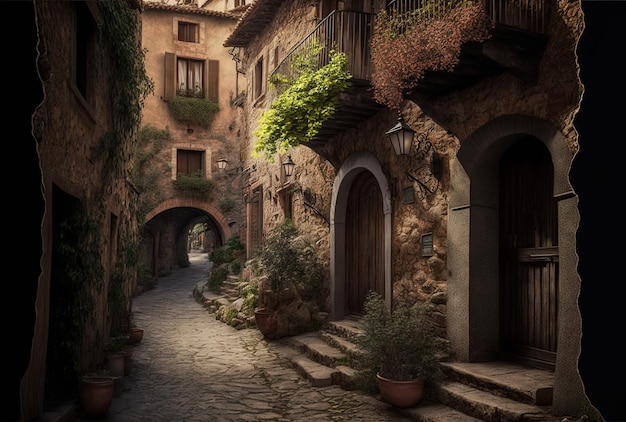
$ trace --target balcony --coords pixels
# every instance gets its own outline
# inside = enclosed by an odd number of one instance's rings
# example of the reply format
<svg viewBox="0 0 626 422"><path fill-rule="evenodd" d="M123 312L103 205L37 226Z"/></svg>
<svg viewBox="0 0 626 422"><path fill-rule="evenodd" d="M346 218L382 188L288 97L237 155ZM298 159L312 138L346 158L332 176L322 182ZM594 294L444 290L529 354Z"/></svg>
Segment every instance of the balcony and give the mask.
<svg viewBox="0 0 626 422"><path fill-rule="evenodd" d="M546 9L545 0L480 0L494 26L490 39L482 43L466 43L461 50L460 61L453 72L427 72L419 84L407 97L419 104L470 86L486 78L508 71L525 80L531 80L536 77L539 62L545 45ZM317 66L321 67L328 63L330 49L346 53L353 78L350 88L339 96L339 103L334 117L325 122L320 131L307 145L318 152L333 138L345 130L355 127L386 107L374 101L370 82L372 69L370 45L375 15L361 12L347 11L334 11L321 21L311 33L291 50L289 54L272 73L290 76L292 59L313 45L325 46L317 57ZM436 19L442 16L461 0L397 0L390 3L387 12L397 14L399 23L402 17L419 10L426 19Z"/></svg>

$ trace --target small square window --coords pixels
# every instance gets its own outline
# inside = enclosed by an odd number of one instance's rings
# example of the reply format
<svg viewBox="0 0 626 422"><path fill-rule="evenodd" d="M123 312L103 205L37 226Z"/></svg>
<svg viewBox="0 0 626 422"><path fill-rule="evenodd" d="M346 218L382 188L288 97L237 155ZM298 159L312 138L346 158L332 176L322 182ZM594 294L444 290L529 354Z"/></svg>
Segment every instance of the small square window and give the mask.
<svg viewBox="0 0 626 422"><path fill-rule="evenodd" d="M178 40L181 41L188 42L199 43L199 25L194 23L182 22L178 22Z"/></svg>

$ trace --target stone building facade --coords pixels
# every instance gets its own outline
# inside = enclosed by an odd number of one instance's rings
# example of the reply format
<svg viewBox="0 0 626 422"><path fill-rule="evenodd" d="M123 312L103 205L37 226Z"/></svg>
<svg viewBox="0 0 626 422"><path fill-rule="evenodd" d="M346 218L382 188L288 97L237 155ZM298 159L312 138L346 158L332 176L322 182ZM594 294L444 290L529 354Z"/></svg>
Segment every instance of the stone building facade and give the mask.
<svg viewBox="0 0 626 422"><path fill-rule="evenodd" d="M242 205L239 168L241 168L240 147L243 137L240 122L241 108L236 105L239 74L232 56L222 42L235 26L239 13L201 8L194 4L165 4L161 2L145 2L142 26L142 44L146 51L146 70L154 81L154 93L145 100L142 119L142 133L148 134L142 146L144 153L153 155L139 174L141 189L140 199L145 224L143 232L142 261L157 276L187 262L187 238L191 229L198 223L205 223L208 228L202 248L208 250L220 245L231 236L239 234ZM170 105L179 98L195 99L214 104L216 108L209 123L187 121L176 117ZM177 188L181 174L187 176L199 172L199 182L212 185L207 191L186 191ZM217 163L218 159L227 159L228 167L220 173ZM163 138L149 137L154 131L162 133ZM196 84L192 93L189 88L192 84Z"/></svg>
<svg viewBox="0 0 626 422"><path fill-rule="evenodd" d="M507 244L500 234L528 201L509 197L518 188L500 189L507 179L506 165L525 155L538 166L544 156L545 176L540 182L555 223L550 229L550 247L516 250L521 262L540 261L551 268L559 288L550 295L550 309L554 316L547 353L537 360L526 355L525 363L547 368L555 373L553 408L555 414L579 415L585 396L576 365L580 349L580 315L576 300L581 284L576 270L575 229L578 221L577 198L568 181L569 165L578 148L573 119L583 92L578 76L575 47L584 25L579 3L558 1L541 2L547 23L534 44L540 52L527 61L515 56L499 57L488 50L495 45L486 42L482 52L499 63L498 72L435 96L424 85L406 93L400 112L414 132L428 136L411 156L395 156L386 132L397 122L397 113L385 107L349 128L318 143L304 143L270 157L254 154L255 130L277 94L267 79L299 43L316 30L333 9L375 14L386 6L385 2L279 1L257 1L244 14L224 45L241 48L239 57L247 79L241 126L245 128L244 168L255 168L242 182L246 201L246 239L249 254L254 251L280 222L289 217L314 240L324 261L328 263L327 305L331 318L339 320L360 311L353 300L362 289L378 290L391 303L396 301L429 302L435 308L440 336L447 340L452 358L471 363L519 357L510 355L503 334L505 321L526 318L511 311L501 293L507 291L503 282ZM294 175L287 179L281 165L289 156L296 164ZM373 226L377 229L373 236L362 232ZM354 284L359 277L368 280L355 288ZM380 264L370 271L370 262Z"/></svg>
<svg viewBox="0 0 626 422"><path fill-rule="evenodd" d="M140 10L138 2L58 2L35 1L15 3L15 18L25 25L32 25L32 38L24 37L25 45L16 43L26 52L35 54L23 62L26 69L33 65L33 72L24 72L25 81L21 89L36 98L41 92L39 102L28 112L30 123L21 136L23 144L33 145L38 164L39 194L45 205L34 225L39 229L40 245L36 278L21 282L18 307L12 323L24 330L17 338L16 379L11 372L11 399L3 402L2 415L10 420L40 420L45 408L76 397L78 376L94 369L104 361L104 343L114 331L130 323L130 304L135 285L135 263L131 258L137 251L137 193L130 180L129 158L133 151L133 141L138 125L141 98L151 88L145 76L138 35L140 28ZM110 32L113 22L120 25L117 32ZM122 59L129 67L116 69ZM115 68L117 78L110 78ZM113 293L120 300L111 300Z"/></svg>

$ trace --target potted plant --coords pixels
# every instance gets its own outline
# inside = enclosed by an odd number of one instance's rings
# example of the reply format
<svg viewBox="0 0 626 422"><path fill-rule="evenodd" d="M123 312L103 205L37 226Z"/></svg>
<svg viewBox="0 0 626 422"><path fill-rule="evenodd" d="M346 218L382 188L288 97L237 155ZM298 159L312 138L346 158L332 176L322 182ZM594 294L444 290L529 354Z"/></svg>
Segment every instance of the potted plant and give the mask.
<svg viewBox="0 0 626 422"><path fill-rule="evenodd" d="M115 382L117 377L111 375L109 369L101 369L101 370L83 375L79 380L79 399L82 412L89 418L100 418L106 414L115 394Z"/></svg>
<svg viewBox="0 0 626 422"><path fill-rule="evenodd" d="M129 342L129 336L114 336L109 339L104 347L106 362L106 364L112 376L123 377L125 374L125 350Z"/></svg>
<svg viewBox="0 0 626 422"><path fill-rule="evenodd" d="M366 298L365 306L363 332L356 340L363 352L362 365L356 379L364 389L379 390L385 401L399 407L413 407L423 399L426 384L437 376L439 369L440 347L433 325L429 317L429 307L425 304L419 303L412 306L404 303L397 304L390 309L382 296L370 291Z"/></svg>
<svg viewBox="0 0 626 422"><path fill-rule="evenodd" d="M316 322L315 315L320 301L325 272L313 243L300 234L292 220L288 219L275 228L262 249L252 262L253 272L257 277L259 295L255 312L256 325L267 338L278 338L312 329Z"/></svg>

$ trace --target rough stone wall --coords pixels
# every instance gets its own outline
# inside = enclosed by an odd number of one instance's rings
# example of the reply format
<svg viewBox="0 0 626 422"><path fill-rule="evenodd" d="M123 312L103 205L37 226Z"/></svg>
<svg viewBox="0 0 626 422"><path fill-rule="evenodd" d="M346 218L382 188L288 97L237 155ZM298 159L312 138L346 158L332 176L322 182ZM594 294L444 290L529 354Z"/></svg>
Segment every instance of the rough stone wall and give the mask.
<svg viewBox="0 0 626 422"><path fill-rule="evenodd" d="M573 153L577 150L577 138L573 125L573 115L577 109L582 87L578 77L577 61L575 53L577 41L583 29L582 11L578 2L559 1L547 3L553 6L550 12L550 20L547 26L547 43L540 64L537 81L524 81L508 73L485 80L467 89L455 92L429 105L428 113L437 121L442 122L461 140L466 138L483 125L499 116L510 114L523 114L548 120L562 130Z"/></svg>
<svg viewBox="0 0 626 422"><path fill-rule="evenodd" d="M308 235L319 245L326 262L328 262L329 238L329 228L330 194L335 171L330 165L307 147L301 146L292 149L282 156L270 157L254 155L253 148L255 137L251 134L258 126L258 121L263 112L269 108L276 94L271 85L266 87L265 94L256 99L251 98L254 80L254 67L260 56L264 56L266 76L268 75L296 44L302 40L317 24L315 9L308 1L298 0L291 2L284 2L273 21L266 28L245 50L243 58L244 68L246 72L246 91L248 95L245 106L245 119L248 125L247 130L247 138L246 163L256 166L256 170L247 180L248 189L262 184L264 191L264 238L271 234L272 229L284 220L284 209L278 193L283 189L296 191L293 197L293 217L300 230ZM296 164L294 175L288 181L284 176L280 165L289 153ZM315 208L304 206L301 190L308 187L314 191L316 199ZM273 62L274 52L278 47L278 62Z"/></svg>
<svg viewBox="0 0 626 422"><path fill-rule="evenodd" d="M67 212L51 200L56 188L77 200L81 207L81 212L93 219L100 234L99 252L103 271L101 289L91 291L95 306L92 312L93 322L87 325L79 342L79 371L93 369L103 359L102 342L108 335L110 327L108 304L109 281L116 262L123 261L115 254L135 240L137 235L136 209L137 197L128 180L128 169L132 140L124 139L112 155L106 136L114 131L109 79L112 63L103 45L106 41L94 34L93 60L85 70L88 79L94 82L85 101L75 85L73 71L73 47L74 9L78 3L35 1L33 5L37 16L38 46L37 67L45 97L33 116L33 134L37 142L46 207L41 229L44 247L41 259L41 274L37 288L35 325L29 366L22 380L21 395L23 420L38 420L43 409L44 381L46 374L46 350L54 345L47 344L50 308L51 273L53 249L53 219L57 221ZM132 275L124 281L124 288L127 293L133 290L135 280ZM97 2L81 3L96 8Z"/></svg>
<svg viewBox="0 0 626 422"><path fill-rule="evenodd" d="M447 219L450 184L449 162L454 158L463 140L483 125L499 116L509 114L524 114L548 120L562 130L573 153L577 148L576 134L573 129L572 120L581 91L574 54L576 41L582 29L580 5L561 0L550 12L552 19L548 26L548 40L540 66L538 79L534 82L523 81L509 73L487 79L471 87L419 106L411 101L406 102L402 111L407 124L419 134L426 133L442 161L442 173L436 193L420 198L420 186L405 175L414 174L422 164L411 157L396 157L385 132L396 123L397 115L385 109L355 129L347 131L332 141L329 153L341 163L353 152L363 150L374 153L392 184L392 287L394 300L431 302L435 307L440 335L445 336L447 260ZM261 52L272 51L275 45L281 45L281 53L308 34L313 26L308 2L297 1L281 7L275 19L246 50L247 75L252 75L254 64ZM329 218L332 184L337 170L302 144L289 152L296 163L295 178L299 186L310 187L316 194L318 211ZM322 256L327 260L330 252L328 224L296 200L294 217L299 227L318 237ZM278 157L273 164L254 158L248 160L257 163L258 171L252 183L261 183L270 190L282 187ZM264 203L264 229L266 234L283 218L279 201L272 201L269 194ZM254 102L249 97L245 113L252 133L261 114L271 103L271 90L264 100ZM434 254L430 257L421 256L421 235L432 232ZM405 203L403 191L412 187L415 195L414 202ZM252 77L248 76L248 94L252 89ZM247 147L252 147L255 138L251 135Z"/></svg>

